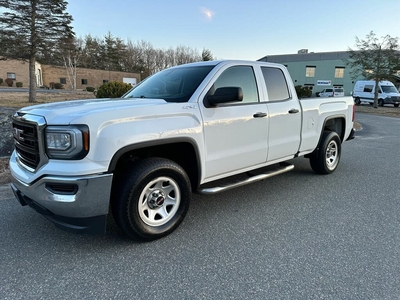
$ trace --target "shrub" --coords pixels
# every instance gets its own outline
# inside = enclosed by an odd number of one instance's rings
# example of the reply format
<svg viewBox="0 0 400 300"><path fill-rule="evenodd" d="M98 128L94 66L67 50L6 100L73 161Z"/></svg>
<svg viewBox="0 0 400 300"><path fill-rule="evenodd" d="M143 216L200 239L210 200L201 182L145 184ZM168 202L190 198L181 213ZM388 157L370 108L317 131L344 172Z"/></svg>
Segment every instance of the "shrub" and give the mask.
<svg viewBox="0 0 400 300"><path fill-rule="evenodd" d="M23 83L21 82L16 82L16 87L20 88L23 87Z"/></svg>
<svg viewBox="0 0 400 300"><path fill-rule="evenodd" d="M310 89L300 86L302 85L299 85L295 86L295 87L298 98L300 98L311 97L312 91Z"/></svg>
<svg viewBox="0 0 400 300"><path fill-rule="evenodd" d="M99 87L97 91L96 96L98 98L119 98L132 88L132 86L126 83L114 81L115 82L110 82L106 83Z"/></svg>
<svg viewBox="0 0 400 300"><path fill-rule="evenodd" d="M14 83L13 79L7 78L5 81L8 87L12 87L13 85L13 81Z"/></svg>
<svg viewBox="0 0 400 300"><path fill-rule="evenodd" d="M95 88L93 87L88 86L87 88L86 86L86 91L90 92L94 92Z"/></svg>
<svg viewBox="0 0 400 300"><path fill-rule="evenodd" d="M1 77L0 80L0 86L3 82L3 79Z"/></svg>
<svg viewBox="0 0 400 300"><path fill-rule="evenodd" d="M63 85L60 83L54 83L54 88L57 89L63 89Z"/></svg>

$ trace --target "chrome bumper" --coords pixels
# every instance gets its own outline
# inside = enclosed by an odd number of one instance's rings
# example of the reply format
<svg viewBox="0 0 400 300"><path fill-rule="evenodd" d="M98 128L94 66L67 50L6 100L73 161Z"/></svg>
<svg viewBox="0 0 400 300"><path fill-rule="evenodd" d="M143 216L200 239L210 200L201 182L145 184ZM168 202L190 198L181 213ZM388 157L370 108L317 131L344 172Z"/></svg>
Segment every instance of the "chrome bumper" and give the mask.
<svg viewBox="0 0 400 300"><path fill-rule="evenodd" d="M110 196L113 174L101 174L99 175L94 175L74 177L68 177L46 176L30 184L26 184L12 177L11 187L16 197L21 205L28 205L43 215L48 219L55 223L56 226L68 231L92 233L105 233L107 215L109 211Z"/></svg>

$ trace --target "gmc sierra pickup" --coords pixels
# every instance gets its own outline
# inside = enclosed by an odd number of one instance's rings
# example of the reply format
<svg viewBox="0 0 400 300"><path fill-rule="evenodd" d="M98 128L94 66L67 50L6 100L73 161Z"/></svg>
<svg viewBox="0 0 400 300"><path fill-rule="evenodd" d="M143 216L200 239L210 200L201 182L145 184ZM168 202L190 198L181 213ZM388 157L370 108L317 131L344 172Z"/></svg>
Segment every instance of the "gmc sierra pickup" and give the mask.
<svg viewBox="0 0 400 300"><path fill-rule="evenodd" d="M336 170L340 159L342 142L353 138L354 105L352 97L298 99L293 83L286 68L279 64L243 61L213 61L183 65L164 70L144 80L120 99L104 99L80 100L31 106L19 110L13 117L13 132L15 148L10 160L13 192L21 205L29 205L61 228L74 232L105 233L107 216L111 212L116 222L129 237L145 240L157 239L170 233L178 227L188 211L192 191L205 194L216 193L289 171L295 167L285 161L302 156L308 158L312 169L319 174L328 174Z"/></svg>

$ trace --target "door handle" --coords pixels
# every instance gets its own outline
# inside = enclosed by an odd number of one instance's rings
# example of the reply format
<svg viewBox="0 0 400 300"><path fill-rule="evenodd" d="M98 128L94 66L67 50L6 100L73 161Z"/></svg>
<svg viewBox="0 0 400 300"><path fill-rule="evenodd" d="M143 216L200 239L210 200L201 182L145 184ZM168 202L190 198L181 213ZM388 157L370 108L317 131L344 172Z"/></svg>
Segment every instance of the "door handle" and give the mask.
<svg viewBox="0 0 400 300"><path fill-rule="evenodd" d="M259 113L256 113L252 116L255 118L260 118L268 116L267 115L267 113L257 112Z"/></svg>
<svg viewBox="0 0 400 300"><path fill-rule="evenodd" d="M292 108L292 109L288 111L290 115L291 114L294 114L299 112L299 110L297 109Z"/></svg>

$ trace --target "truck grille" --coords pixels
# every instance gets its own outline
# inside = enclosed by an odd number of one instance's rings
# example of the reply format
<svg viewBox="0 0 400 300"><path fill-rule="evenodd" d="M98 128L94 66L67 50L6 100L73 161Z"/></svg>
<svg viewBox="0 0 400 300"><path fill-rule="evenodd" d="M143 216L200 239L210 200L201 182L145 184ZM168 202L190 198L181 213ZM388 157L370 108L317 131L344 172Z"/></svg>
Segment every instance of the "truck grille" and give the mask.
<svg viewBox="0 0 400 300"><path fill-rule="evenodd" d="M15 149L18 154L18 156L22 163L35 170L40 161L39 149L38 140L37 130L35 126L30 124L21 124L14 121L13 126L14 143Z"/></svg>
<svg viewBox="0 0 400 300"><path fill-rule="evenodd" d="M13 120L12 128L13 132L14 144L15 150L17 154L18 160L31 171L35 171L41 163L41 133L41 128L44 124L44 119L40 117L34 116L31 120L28 115L22 116L14 115Z"/></svg>

